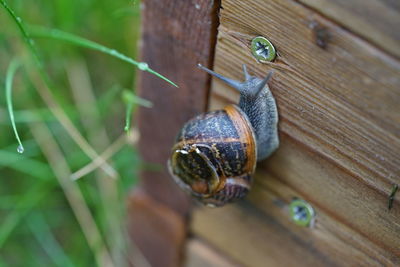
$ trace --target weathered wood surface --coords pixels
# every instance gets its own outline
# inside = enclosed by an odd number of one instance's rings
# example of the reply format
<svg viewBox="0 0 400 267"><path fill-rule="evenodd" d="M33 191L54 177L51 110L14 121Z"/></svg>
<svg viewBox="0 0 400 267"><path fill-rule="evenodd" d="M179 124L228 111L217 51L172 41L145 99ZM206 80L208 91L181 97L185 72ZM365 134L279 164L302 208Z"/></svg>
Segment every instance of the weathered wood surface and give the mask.
<svg viewBox="0 0 400 267"><path fill-rule="evenodd" d="M139 190L128 199L129 225L128 229L131 237L134 241L129 254L132 266L167 266L174 267L182 264L183 248L186 238L186 221L180 214L161 203L156 201L144 193Z"/></svg>
<svg viewBox="0 0 400 267"><path fill-rule="evenodd" d="M160 165L161 170L147 170L142 172L140 185L142 193L149 197L149 201L142 201L143 197L134 195L131 199L130 219L132 236L152 266L175 266L181 263L182 257L177 258L177 251L183 256L184 240L180 236L185 236L187 228L184 222L177 228L169 227L170 221L180 221L170 214L181 216L181 221L186 222L190 206L190 200L174 183L167 171L166 163L177 132L184 122L194 115L205 110L206 106L210 79L205 73L198 70L196 66L199 62L205 65L210 66L215 45L217 10L218 1L159 0L144 0L142 4L142 20L141 61L147 62L151 68L159 72L180 86L175 88L164 81L143 71L139 75L138 95L153 102L153 109L139 109L137 118L140 135L139 149L144 162ZM157 203L165 209L171 209L171 212L158 212ZM145 205L151 203L155 205L154 210L147 210Z"/></svg>
<svg viewBox="0 0 400 267"><path fill-rule="evenodd" d="M330 261L316 251L314 246L289 231L271 216L258 210L253 206L247 203L242 203L224 207L218 210L203 209L195 213L193 228L197 234L207 237L207 241L211 243L240 263L244 266L324 266L331 265Z"/></svg>
<svg viewBox="0 0 400 267"><path fill-rule="evenodd" d="M144 161L158 164L163 167L163 172L155 171L143 171L141 180L144 190L155 199L183 214L187 213L189 206L188 200L183 192L179 190L167 172L166 163L175 137L183 123L206 108L208 92L209 79L207 75L196 67L199 62L207 65L211 64L211 57L213 49L213 41L216 28L213 30L216 8L213 1L179 1L171 0L167 1L148 0L143 1L142 22L143 28L142 32L141 61L147 62L151 67L178 84L179 88L176 88L146 72L141 72L139 78L139 95L151 101L154 105L153 109L141 108L138 112L138 125L141 136L139 144L139 149Z"/></svg>
<svg viewBox="0 0 400 267"><path fill-rule="evenodd" d="M201 240L197 238L192 238L188 240L186 248L186 258L184 266L189 267L202 267L209 266L228 267L241 266L237 263L232 261L232 260L225 257L218 248L213 247Z"/></svg>
<svg viewBox="0 0 400 267"><path fill-rule="evenodd" d="M305 4L332 19L336 22L356 33L380 47L386 50L395 56L400 57L400 1L386 0L300 0L296 0Z"/></svg>
<svg viewBox="0 0 400 267"><path fill-rule="evenodd" d="M346 177L338 181L332 180L339 176L330 177L325 174L326 169L330 168L329 164L316 160L313 164L319 170L302 169L297 165L291 164L290 159L283 159L278 155L298 154L296 160L303 160L308 168L310 162L319 157L312 152L301 154L302 146L297 143L284 140L281 151L271 158L270 165L280 164L284 161L294 166L279 174L271 174L273 168L269 166L262 166L257 172L253 189L245 202L236 204L220 209L209 209L205 208L195 211L192 225L192 229L195 234L202 237L235 260L246 266L331 266L347 264L353 266L392 266L400 263L400 259L397 251L398 245L398 229L393 231L391 240L371 240L371 237L384 228L388 226L386 221L395 221L399 216L398 207L394 214L387 212L386 207L386 198L383 196L377 199L373 196L367 197L360 195L369 193L363 184L358 181L345 183ZM289 215L288 205L294 196L307 200L316 210L316 221L314 228L303 228L293 223ZM340 217L342 212L352 212L358 205L362 205L366 199L372 203L367 213L355 212L352 216L351 221L345 221ZM376 222L375 210L382 210L382 217ZM320 196L324 201L316 201L315 194ZM391 251L382 241L392 247ZM360 233L359 227L365 227ZM310 195L309 191L314 190Z"/></svg>
<svg viewBox="0 0 400 267"><path fill-rule="evenodd" d="M305 6L291 0L269 1L243 1L223 0L214 69L225 76L242 80L241 65L245 63L252 74L262 77L271 69L276 70L269 85L277 101L280 117L279 129L281 146L274 156L259 165L253 190L246 202L221 209L212 210L202 209L195 212L192 229L198 235L246 266L284 265L356 265L391 266L400 264L400 196L396 195L392 210L387 211L388 198L393 184L400 184L400 62L378 48ZM310 229L297 226L291 222L288 213L288 205L293 197L305 198L316 210L317 214L315 227ZM260 64L253 59L250 52L250 40L257 35L265 36L274 44L279 54L274 63ZM219 108L227 103L237 101L237 93L217 80L213 80L210 104L211 109ZM329 34L325 45L317 44L315 29L321 29Z"/></svg>

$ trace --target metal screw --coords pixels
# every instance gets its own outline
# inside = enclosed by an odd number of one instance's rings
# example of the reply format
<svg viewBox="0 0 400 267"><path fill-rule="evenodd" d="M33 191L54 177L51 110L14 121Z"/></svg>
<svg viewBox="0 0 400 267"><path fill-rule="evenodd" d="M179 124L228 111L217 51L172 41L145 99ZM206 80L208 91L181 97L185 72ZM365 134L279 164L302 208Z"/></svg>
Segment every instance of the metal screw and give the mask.
<svg viewBox="0 0 400 267"><path fill-rule="evenodd" d="M274 47L270 41L264 37L260 36L258 36L253 39L251 43L251 50L254 57L260 62L269 62L275 59L276 55L276 52Z"/></svg>
<svg viewBox="0 0 400 267"><path fill-rule="evenodd" d="M289 209L290 207L290 214L294 222L298 225L307 227L308 226L312 226L312 225L314 221L315 214L314 210L311 205L306 202L306 201L299 199L294 199L290 204Z"/></svg>

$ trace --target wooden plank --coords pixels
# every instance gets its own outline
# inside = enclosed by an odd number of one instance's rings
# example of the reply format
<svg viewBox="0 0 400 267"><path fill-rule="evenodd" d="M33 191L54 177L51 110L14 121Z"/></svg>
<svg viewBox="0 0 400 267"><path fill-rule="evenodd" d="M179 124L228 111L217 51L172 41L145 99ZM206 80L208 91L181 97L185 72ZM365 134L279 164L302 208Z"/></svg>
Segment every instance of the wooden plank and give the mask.
<svg viewBox="0 0 400 267"><path fill-rule="evenodd" d="M400 205L389 212L387 208L387 195L377 194L374 190L358 179L353 179L345 170L335 168L332 163L309 150L304 150L304 146L288 136L282 142L281 151L272 157L268 163L260 168L257 174L254 190L249 198L252 203L278 220L292 231L300 235L301 239L309 241L329 257L336 258L338 264L344 259L353 265L367 264L385 266L400 263L400 252L398 248L400 226L397 221L400 216ZM288 205L294 197L305 199L313 206L317 214L315 227L308 235L291 222L288 212ZM285 163L284 167L274 168L273 165ZM300 160L304 164L299 164Z"/></svg>
<svg viewBox="0 0 400 267"><path fill-rule="evenodd" d="M138 95L153 102L154 107L150 109L139 109L137 118L140 135L139 150L144 162L160 165L161 170L146 170L141 172L140 190L141 197L131 197L130 222L131 236L152 266L176 266L182 263L187 220L190 209L190 200L175 184L168 173L166 167L166 163L177 132L184 122L196 114L205 110L207 103L208 91L210 80L206 74L196 68L197 63L211 65L214 47L215 46L217 10L218 1L206 1L168 0L164 1L152 0L144 0L142 4L142 14L141 61L148 63L151 68L159 72L180 86L175 88L155 76L143 72L139 73Z"/></svg>
<svg viewBox="0 0 400 267"><path fill-rule="evenodd" d="M153 69L161 73L179 85L179 88L175 88L164 81L141 71L138 90L140 96L153 102L154 108L150 109L142 108L138 111L138 125L141 136L139 144L139 149L144 161L158 164L162 167L162 171L142 171L141 180L144 190L155 199L169 206L180 213L185 214L189 211L189 202L186 196L173 182L166 169L166 164L173 142L178 131L185 121L206 108L206 101L208 94L209 78L205 73L198 70L197 63L210 65L212 59L216 29L216 1L201 1L171 0L167 1L147 0L143 2L142 17L142 24L141 61L147 62Z"/></svg>
<svg viewBox="0 0 400 267"><path fill-rule="evenodd" d="M264 1L242 1L224 0L222 4L221 19L214 68L219 73L239 80L243 79L240 65L246 63L251 73L261 77L272 69L276 70L269 85L277 101L280 117L279 127L281 146L273 157L260 164L256 175L257 179L247 204L236 205L219 210L202 210L195 213L193 225L193 231L237 260L243 256L241 263L247 266L261 266L265 262L275 265L341 265L345 262L350 265L393 266L400 264L400 199L397 194L392 210L388 211L387 202L393 184L400 184L400 63L377 48L304 6L289 0L269 1L267 6ZM318 211L315 229L302 228L293 224L288 215L288 205L293 197L305 198ZM277 48L278 56L274 63L260 64L253 59L250 52L250 40L257 35L266 36ZM238 94L217 80L213 80L210 105L211 109L219 108L230 102L237 102ZM318 43L315 34L316 27L330 33L325 46ZM275 248L264 240L277 244ZM239 244L234 242L240 236Z"/></svg>
<svg viewBox="0 0 400 267"><path fill-rule="evenodd" d="M231 267L240 266L239 264L234 262L230 259L227 258L219 252L219 250L213 247L212 247L202 240L197 238L192 238L187 242L186 251L186 256L185 267L199 267L210 266L227 267Z"/></svg>
<svg viewBox="0 0 400 267"><path fill-rule="evenodd" d="M332 19L337 23L340 24L396 56L400 58L400 32L398 28L400 25L400 1L382 0L354 0L350 1L346 0L297 0L303 3Z"/></svg>
<svg viewBox="0 0 400 267"><path fill-rule="evenodd" d="M134 242L129 253L130 263L134 266L159 266L172 267L179 266L183 263L182 254L182 248L184 247L186 236L186 223L184 218L178 213L167 206L154 200L146 194L140 190L136 190L129 198L128 209L129 216L128 220L129 228L128 228L131 238Z"/></svg>
<svg viewBox="0 0 400 267"><path fill-rule="evenodd" d="M288 204L293 197L305 198L316 207L319 207L318 214L322 211L329 215L329 232L334 233L323 235L333 237L342 236L352 236L359 235L359 241L356 245L346 244L352 247L344 249L345 244L341 244L342 253L350 251L353 246L361 246L374 247L365 255L373 255L372 251L379 252L376 257L384 255L382 262L393 260L400 262L400 236L395 233L400 233L400 213L399 196L395 197L394 207L389 211L387 207L388 197L391 191L390 185L381 192L358 177L354 177L352 173L345 169L338 167L336 163L318 153L314 149L310 149L307 145L293 137L300 133L293 127L286 130L282 130L280 136L281 142L279 150L270 158L259 165L256 176L261 177L256 181L249 199L263 210L269 207L262 199L264 195L271 197L271 192L280 192L283 184L267 184L272 177L285 185L286 196L282 197L281 202ZM226 101L213 96L212 107L217 108L225 105ZM327 227L321 224L323 220L318 220L321 228ZM320 247L329 248L328 243ZM281 220L288 220L287 215ZM334 244L330 239L329 244Z"/></svg>
<svg viewBox="0 0 400 267"><path fill-rule="evenodd" d="M387 196L377 195L361 181L351 179L345 171L332 168L331 163L310 151L304 151L303 146L287 136L283 136L280 151L268 160L268 164L258 169L252 191L247 199L252 203L241 203L231 206L242 210L240 214L229 209L214 210L202 209L195 212L192 227L193 232L219 248L236 260L245 259L241 263L247 266L262 266L263 261L271 265L292 265L295 261L297 266L308 266L309 264L342 265L344 261L350 266L396 266L400 264L399 237L400 227L398 223L400 216L400 206L398 205L389 212L387 208ZM292 223L287 206L294 197L304 199L313 206L317 214L314 228L303 228ZM276 253L278 251L302 251L297 254ZM256 240L254 236L261 236Z"/></svg>
<svg viewBox="0 0 400 267"><path fill-rule="evenodd" d="M251 204L245 202L231 205L216 211L206 208L195 211L192 227L193 232L205 239L228 255L246 266L309 266L314 263L318 266L341 266L345 263L350 266L397 266L400 262L400 258L392 253L372 243L366 238L345 225L337 221L328 214L324 210L313 204L317 214L315 228L304 228L293 223L289 215L288 206L293 196L299 197L299 194L273 176L264 173L256 175L256 185L249 197Z"/></svg>
<svg viewBox="0 0 400 267"><path fill-rule="evenodd" d="M335 47L325 50L318 47L307 38L309 30L305 21L309 16L318 16L290 1L273 2L268 8L259 7L249 11L246 3L235 4L231 1L224 1L219 37L216 54L215 69L223 74L241 80L241 64L246 63L256 76L263 76L272 66L276 71L271 83L272 91L276 98L281 117L280 130L290 135L297 140L335 163L380 192L385 192L394 183L399 182L400 168L400 104L400 63L383 55L377 50L334 25L318 17L319 22L329 26L329 30L335 38ZM277 48L280 55L275 63L267 65L255 64L249 53L247 45L257 32L269 37ZM215 79L212 94L231 100L237 99L237 93ZM253 29L247 24L253 17L261 14L274 20L275 25L254 24ZM238 17L233 14L246 12L251 18ZM286 29L284 34L273 29L278 26ZM332 58L336 58L336 64L331 63ZM278 15L276 10L282 10L282 14Z"/></svg>
<svg viewBox="0 0 400 267"><path fill-rule="evenodd" d="M265 213L261 212L247 203L243 202L239 204L234 204L217 209L202 208L194 212L194 219L192 224L192 228L195 234L200 236L212 244L244 266L329 266L334 265L310 243L306 243L276 221L275 218Z"/></svg>

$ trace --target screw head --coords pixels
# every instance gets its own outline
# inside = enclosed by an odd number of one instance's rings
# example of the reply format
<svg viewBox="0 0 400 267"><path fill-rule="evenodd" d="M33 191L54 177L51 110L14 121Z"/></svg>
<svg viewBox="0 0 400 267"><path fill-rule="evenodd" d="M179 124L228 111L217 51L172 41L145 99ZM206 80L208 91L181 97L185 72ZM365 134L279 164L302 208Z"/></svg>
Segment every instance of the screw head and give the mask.
<svg viewBox="0 0 400 267"><path fill-rule="evenodd" d="M307 227L312 225L314 221L315 214L314 210L311 205L306 202L306 201L299 199L294 199L290 204L289 208L291 217L295 223L301 226Z"/></svg>
<svg viewBox="0 0 400 267"><path fill-rule="evenodd" d="M252 40L251 45L251 50L254 57L260 62L269 62L275 59L276 55L276 52L274 47L270 41L264 37L260 36L257 36Z"/></svg>

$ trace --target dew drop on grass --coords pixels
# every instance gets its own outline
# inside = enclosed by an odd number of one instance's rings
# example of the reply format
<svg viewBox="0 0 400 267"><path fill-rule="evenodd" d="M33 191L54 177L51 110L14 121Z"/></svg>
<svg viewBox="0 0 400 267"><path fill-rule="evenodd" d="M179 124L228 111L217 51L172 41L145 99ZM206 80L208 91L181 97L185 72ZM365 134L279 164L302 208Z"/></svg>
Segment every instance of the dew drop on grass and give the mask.
<svg viewBox="0 0 400 267"><path fill-rule="evenodd" d="M110 49L110 54L114 56L118 54L118 52L116 50L112 49L111 51Z"/></svg>
<svg viewBox="0 0 400 267"><path fill-rule="evenodd" d="M24 152L24 147L21 145L20 144L17 148L17 152L21 154Z"/></svg>
<svg viewBox="0 0 400 267"><path fill-rule="evenodd" d="M148 64L144 62L142 62L138 64L138 68L143 71L143 70L147 70L148 68Z"/></svg>
<svg viewBox="0 0 400 267"><path fill-rule="evenodd" d="M20 17L16 17L16 20L21 23L21 21L22 21Z"/></svg>

